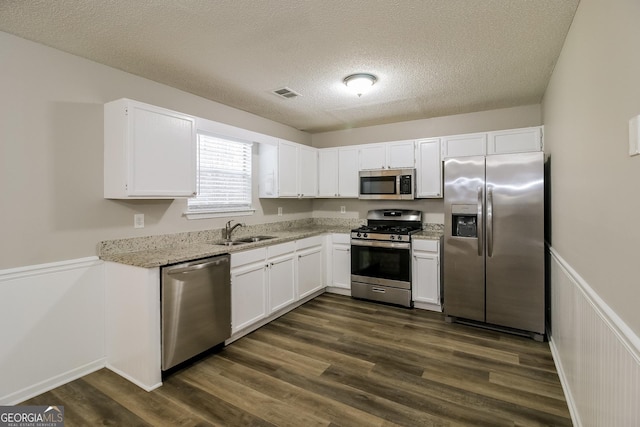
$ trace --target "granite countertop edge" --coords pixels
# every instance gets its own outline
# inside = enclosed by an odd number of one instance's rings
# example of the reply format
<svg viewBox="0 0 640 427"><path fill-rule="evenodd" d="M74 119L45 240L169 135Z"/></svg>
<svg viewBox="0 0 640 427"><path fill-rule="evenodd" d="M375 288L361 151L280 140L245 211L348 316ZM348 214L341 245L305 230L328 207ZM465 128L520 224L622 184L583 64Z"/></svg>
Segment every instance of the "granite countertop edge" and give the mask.
<svg viewBox="0 0 640 427"><path fill-rule="evenodd" d="M287 231L271 231L267 233L275 238L233 246L225 246L222 241L212 241L185 243L161 248L128 252L101 254L100 259L111 262L145 268L154 268L209 257L240 252L321 235L333 233L345 234L350 232L350 228L344 227L326 227L317 226L309 228L291 229ZM443 234L440 230L424 230L413 235L414 239L431 240L439 240Z"/></svg>

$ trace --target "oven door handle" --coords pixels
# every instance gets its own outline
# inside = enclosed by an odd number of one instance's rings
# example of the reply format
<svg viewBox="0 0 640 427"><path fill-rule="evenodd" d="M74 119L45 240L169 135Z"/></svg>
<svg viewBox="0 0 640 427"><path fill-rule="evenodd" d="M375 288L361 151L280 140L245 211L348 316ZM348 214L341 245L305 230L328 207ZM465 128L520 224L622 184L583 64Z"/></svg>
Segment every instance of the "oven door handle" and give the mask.
<svg viewBox="0 0 640 427"><path fill-rule="evenodd" d="M405 249L410 250L410 242L386 242L366 240L362 240L352 239L350 244L353 246L376 247L384 248L401 249Z"/></svg>

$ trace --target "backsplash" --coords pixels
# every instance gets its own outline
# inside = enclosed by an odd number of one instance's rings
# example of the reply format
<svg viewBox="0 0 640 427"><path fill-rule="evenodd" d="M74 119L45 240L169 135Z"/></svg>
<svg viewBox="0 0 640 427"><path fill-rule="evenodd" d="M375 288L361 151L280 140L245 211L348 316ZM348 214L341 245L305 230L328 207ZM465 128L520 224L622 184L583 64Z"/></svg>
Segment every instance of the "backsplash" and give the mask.
<svg viewBox="0 0 640 427"><path fill-rule="evenodd" d="M423 225L423 229L424 231L435 232L443 232L444 230L444 224L430 223L424 223Z"/></svg>

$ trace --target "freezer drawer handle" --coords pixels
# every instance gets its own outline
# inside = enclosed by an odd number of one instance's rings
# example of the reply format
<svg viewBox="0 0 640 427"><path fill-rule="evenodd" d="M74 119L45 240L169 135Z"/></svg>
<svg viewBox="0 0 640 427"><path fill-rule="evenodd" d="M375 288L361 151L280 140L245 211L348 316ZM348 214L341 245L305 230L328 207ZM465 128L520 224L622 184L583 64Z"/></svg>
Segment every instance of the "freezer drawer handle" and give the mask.
<svg viewBox="0 0 640 427"><path fill-rule="evenodd" d="M477 186L477 221L476 225L477 231L477 250L478 256L483 256L483 226L482 228L483 220L483 213L484 209L483 204L483 190L482 186Z"/></svg>
<svg viewBox="0 0 640 427"><path fill-rule="evenodd" d="M372 287L372 289L371 287L372 292L382 293L386 293L386 290L385 289Z"/></svg>
<svg viewBox="0 0 640 427"><path fill-rule="evenodd" d="M487 189L487 237L488 257L492 257L493 253L493 189L489 186Z"/></svg>

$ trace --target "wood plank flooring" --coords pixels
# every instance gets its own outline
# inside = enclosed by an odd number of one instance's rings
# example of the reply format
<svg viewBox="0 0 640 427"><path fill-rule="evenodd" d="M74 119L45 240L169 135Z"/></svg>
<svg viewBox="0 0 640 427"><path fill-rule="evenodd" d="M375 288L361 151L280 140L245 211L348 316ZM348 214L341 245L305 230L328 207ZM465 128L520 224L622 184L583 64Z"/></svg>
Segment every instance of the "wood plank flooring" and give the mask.
<svg viewBox="0 0 640 427"><path fill-rule="evenodd" d="M324 294L247 336L175 373L166 379L162 387L148 393L111 372L103 369L25 402L30 405L64 405L66 426L178 426L215 425L228 426L571 426L569 412L547 343L457 324L447 324L440 313L386 306L331 294Z"/></svg>

